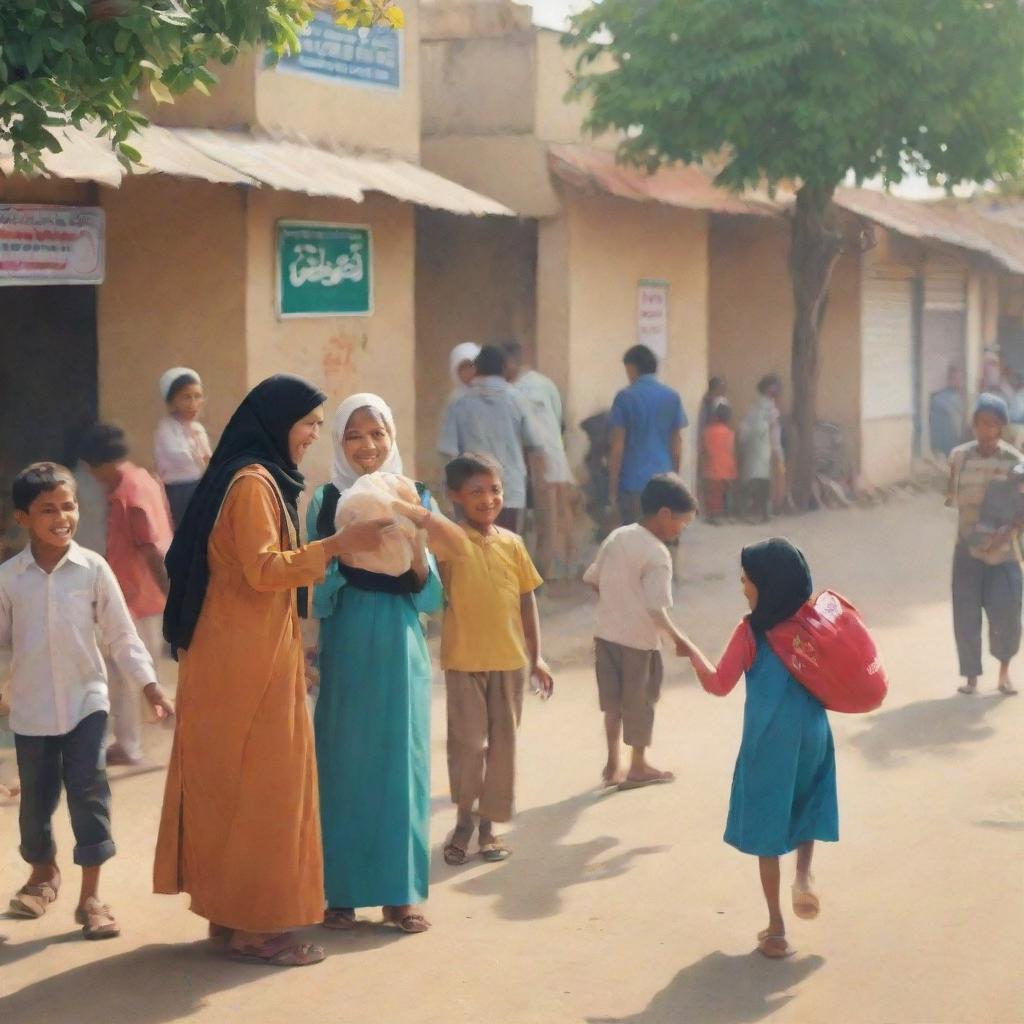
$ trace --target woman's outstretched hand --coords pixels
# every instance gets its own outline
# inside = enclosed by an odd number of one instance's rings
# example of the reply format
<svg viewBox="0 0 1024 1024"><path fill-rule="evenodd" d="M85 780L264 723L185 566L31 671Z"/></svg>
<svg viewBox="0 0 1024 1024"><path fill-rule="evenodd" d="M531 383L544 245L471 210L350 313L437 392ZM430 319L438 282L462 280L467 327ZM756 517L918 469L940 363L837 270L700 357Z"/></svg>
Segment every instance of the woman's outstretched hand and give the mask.
<svg viewBox="0 0 1024 1024"><path fill-rule="evenodd" d="M329 558L377 551L381 546L384 534L395 526L395 520L391 518L382 518L367 521L351 523L324 541L324 546Z"/></svg>

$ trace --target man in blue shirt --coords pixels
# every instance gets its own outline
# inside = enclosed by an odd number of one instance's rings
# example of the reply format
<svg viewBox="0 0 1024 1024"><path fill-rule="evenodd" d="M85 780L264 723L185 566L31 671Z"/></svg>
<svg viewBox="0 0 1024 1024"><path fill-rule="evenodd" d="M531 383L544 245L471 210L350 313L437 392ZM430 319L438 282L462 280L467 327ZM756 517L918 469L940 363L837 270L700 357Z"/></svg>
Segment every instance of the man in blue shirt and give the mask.
<svg viewBox="0 0 1024 1024"><path fill-rule="evenodd" d="M640 516L640 495L648 481L655 475L668 472L680 473L683 453L683 430L689 425L679 393L657 380L658 359L647 346L637 345L626 352L623 360L630 385L616 395L610 414L609 493L611 501L617 503L619 521L624 525L636 522Z"/></svg>

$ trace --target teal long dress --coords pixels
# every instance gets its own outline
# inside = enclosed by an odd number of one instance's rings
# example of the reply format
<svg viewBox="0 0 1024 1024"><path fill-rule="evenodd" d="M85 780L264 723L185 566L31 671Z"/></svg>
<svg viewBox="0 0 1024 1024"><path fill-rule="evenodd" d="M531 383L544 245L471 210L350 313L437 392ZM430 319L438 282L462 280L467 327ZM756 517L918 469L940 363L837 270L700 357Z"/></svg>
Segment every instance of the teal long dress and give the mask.
<svg viewBox="0 0 1024 1024"><path fill-rule="evenodd" d="M323 582L314 589L312 608L320 623L319 657L320 689L314 716L324 854L326 902L330 908L416 905L427 899L429 867L431 662L419 615L440 611L444 593L433 562L426 586L417 594L399 595L361 590L347 582L333 561ZM307 513L308 536L314 536L324 494L319 488Z"/></svg>
<svg viewBox="0 0 1024 1024"><path fill-rule="evenodd" d="M838 814L834 744L826 712L822 704L797 682L764 640L759 639L754 663L746 672L746 698L741 746L736 763L724 840L744 853L767 857L784 855L809 840L838 841Z"/></svg>

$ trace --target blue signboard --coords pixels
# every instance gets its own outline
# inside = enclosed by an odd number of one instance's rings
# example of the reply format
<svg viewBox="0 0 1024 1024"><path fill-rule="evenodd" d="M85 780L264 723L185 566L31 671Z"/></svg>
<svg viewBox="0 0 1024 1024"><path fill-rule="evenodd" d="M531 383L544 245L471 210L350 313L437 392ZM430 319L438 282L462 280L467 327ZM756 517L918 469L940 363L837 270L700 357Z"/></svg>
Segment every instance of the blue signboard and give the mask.
<svg viewBox="0 0 1024 1024"><path fill-rule="evenodd" d="M349 29L336 25L330 12L318 11L300 37L301 51L297 54L284 57L276 66L282 71L313 76L324 80L359 84L394 91L401 90L401 71L402 45L400 32L384 27Z"/></svg>

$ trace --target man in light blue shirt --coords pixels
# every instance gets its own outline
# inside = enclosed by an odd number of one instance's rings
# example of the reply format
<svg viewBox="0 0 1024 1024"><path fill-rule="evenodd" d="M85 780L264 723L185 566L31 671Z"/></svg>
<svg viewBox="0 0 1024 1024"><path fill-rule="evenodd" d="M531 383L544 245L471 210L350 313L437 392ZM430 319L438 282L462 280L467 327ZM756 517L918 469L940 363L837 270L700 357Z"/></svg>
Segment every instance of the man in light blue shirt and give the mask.
<svg viewBox="0 0 1024 1024"><path fill-rule="evenodd" d="M617 503L619 520L624 526L639 520L639 498L646 484L654 475L681 471L683 448L683 431L689 424L679 393L657 380L658 359L647 346L637 345L626 351L623 361L630 384L616 395L610 414L609 493L610 501Z"/></svg>
<svg viewBox="0 0 1024 1024"><path fill-rule="evenodd" d="M476 360L477 375L469 389L448 406L437 449L449 460L469 451L491 455L502 467L505 504L497 525L521 533L523 516L527 501L527 467L525 453L542 447L526 401L505 379L505 354L496 346L484 346Z"/></svg>

